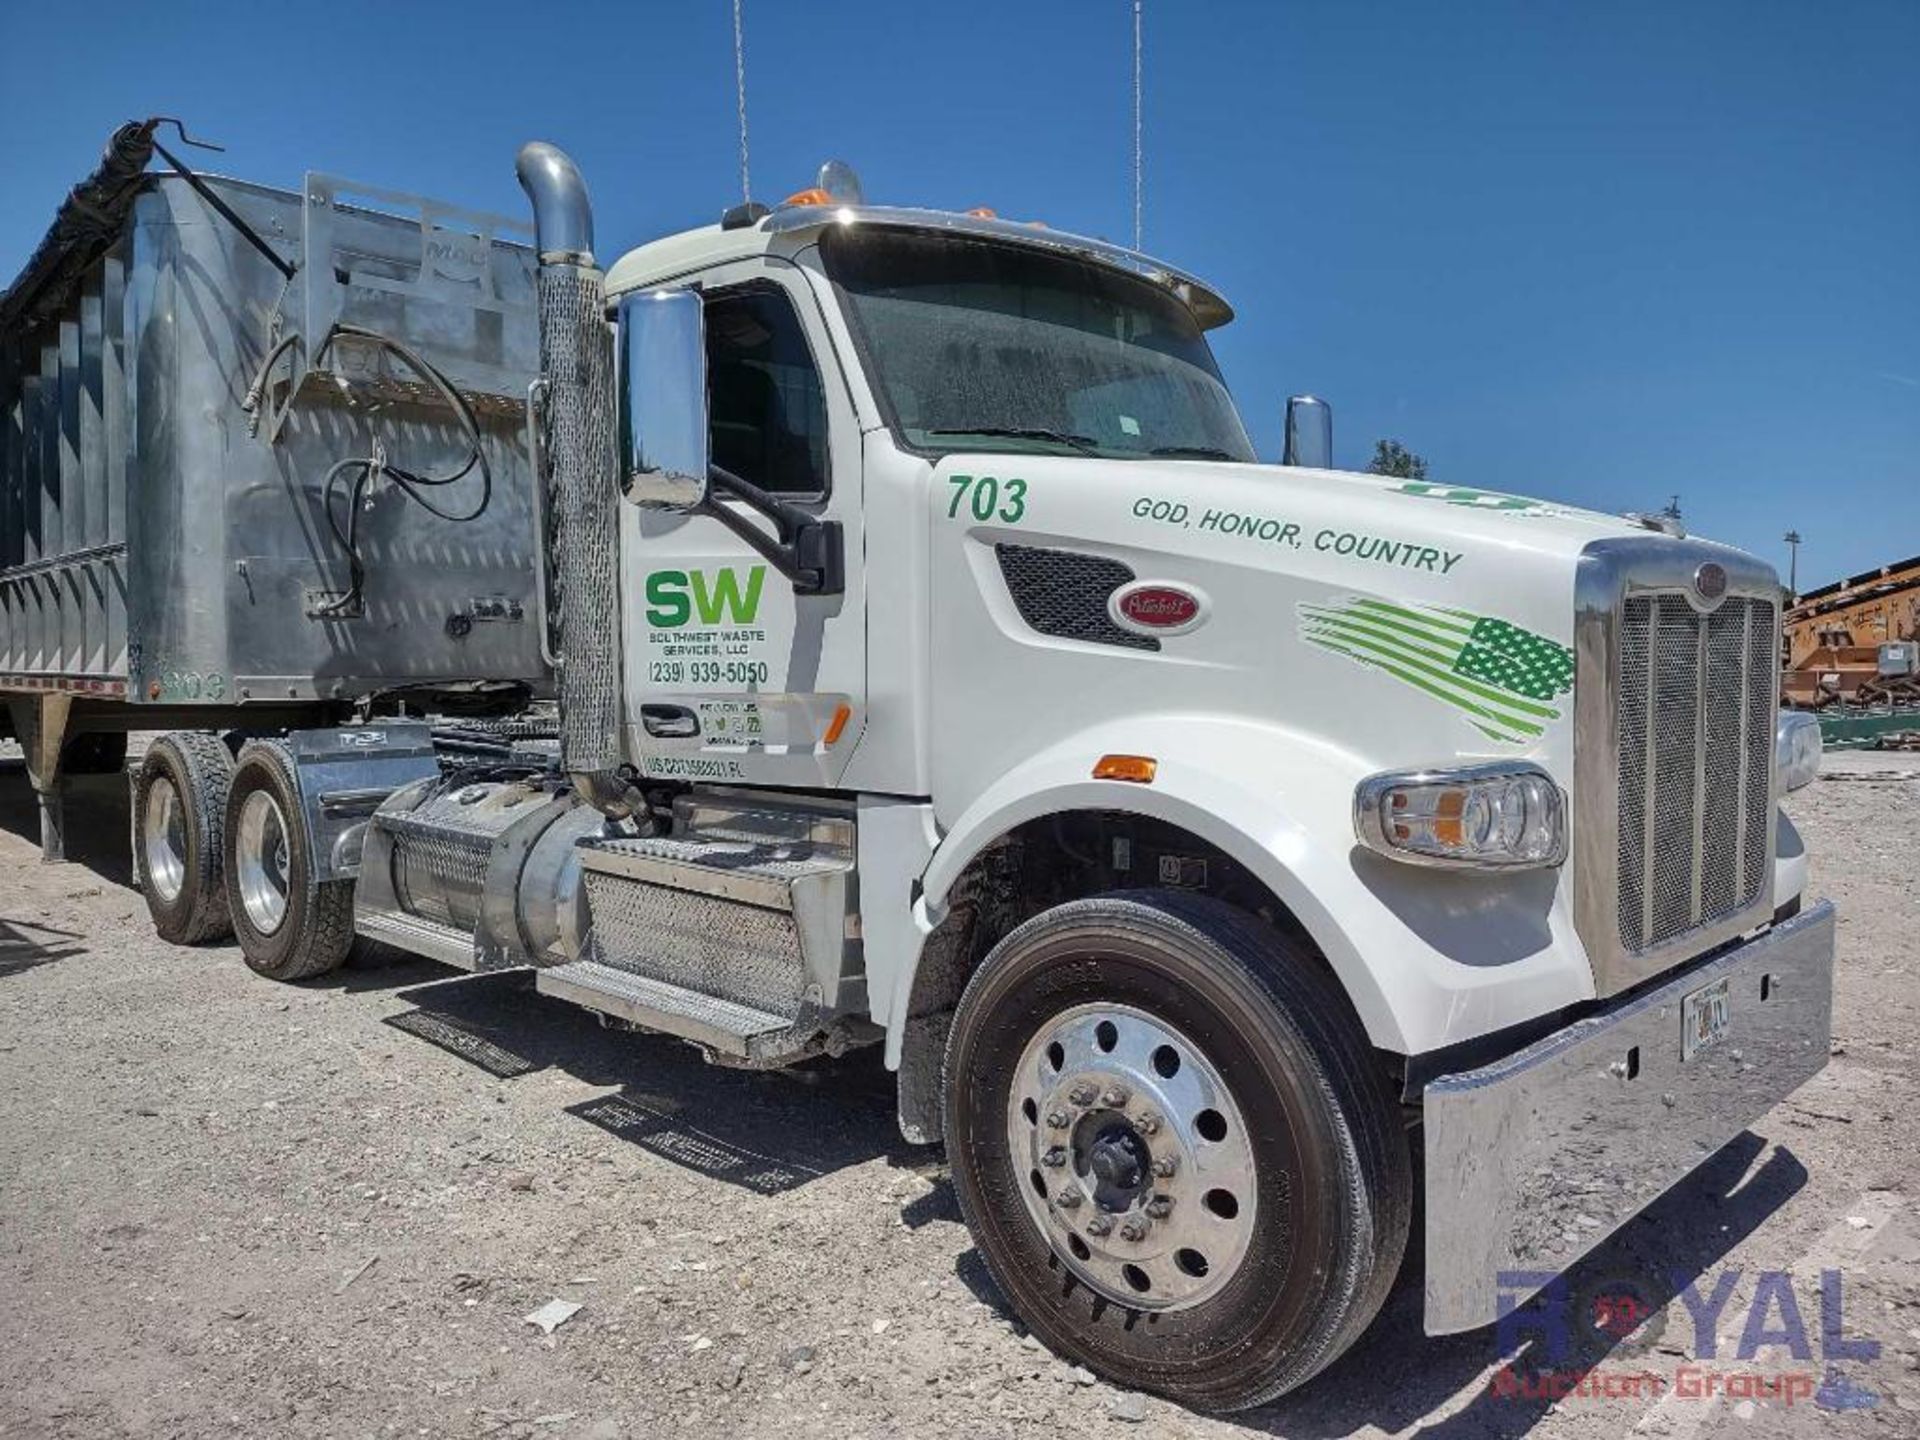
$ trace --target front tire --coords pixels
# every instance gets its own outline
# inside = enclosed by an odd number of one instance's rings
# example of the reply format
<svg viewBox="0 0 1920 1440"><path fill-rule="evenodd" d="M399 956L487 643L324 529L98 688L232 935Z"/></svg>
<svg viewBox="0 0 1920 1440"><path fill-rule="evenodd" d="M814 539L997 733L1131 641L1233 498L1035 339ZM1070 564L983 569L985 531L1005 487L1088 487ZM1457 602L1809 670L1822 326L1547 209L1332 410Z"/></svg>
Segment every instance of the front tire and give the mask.
<svg viewBox="0 0 1920 1440"><path fill-rule="evenodd" d="M1400 1266L1411 1216L1411 1156L1394 1099L1344 998L1307 955L1260 921L1210 898L1170 891L1138 891L1073 902L1032 919L1002 940L971 980L954 1015L946 1064L947 1145L960 1207L991 1274L1025 1321L1050 1347L1117 1381L1214 1412L1260 1405L1305 1382L1349 1347L1376 1315Z"/></svg>
<svg viewBox="0 0 1920 1440"><path fill-rule="evenodd" d="M338 968L345 960L354 940L352 880L318 881L289 747L278 741L253 740L239 751L229 791L225 825L226 891L236 937L249 966L264 977L285 981L303 980Z"/></svg>

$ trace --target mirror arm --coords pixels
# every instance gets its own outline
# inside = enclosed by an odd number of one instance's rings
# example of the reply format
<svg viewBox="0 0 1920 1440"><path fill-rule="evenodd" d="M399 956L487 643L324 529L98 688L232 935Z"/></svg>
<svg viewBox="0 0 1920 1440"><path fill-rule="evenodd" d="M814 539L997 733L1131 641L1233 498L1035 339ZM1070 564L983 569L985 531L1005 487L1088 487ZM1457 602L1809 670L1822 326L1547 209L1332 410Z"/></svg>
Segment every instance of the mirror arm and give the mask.
<svg viewBox="0 0 1920 1440"><path fill-rule="evenodd" d="M715 518L777 568L800 594L835 595L844 593L844 536L840 522L816 520L811 514L716 465L709 465L710 496L695 512ZM719 493L738 500L772 522L778 532L772 536L713 499Z"/></svg>

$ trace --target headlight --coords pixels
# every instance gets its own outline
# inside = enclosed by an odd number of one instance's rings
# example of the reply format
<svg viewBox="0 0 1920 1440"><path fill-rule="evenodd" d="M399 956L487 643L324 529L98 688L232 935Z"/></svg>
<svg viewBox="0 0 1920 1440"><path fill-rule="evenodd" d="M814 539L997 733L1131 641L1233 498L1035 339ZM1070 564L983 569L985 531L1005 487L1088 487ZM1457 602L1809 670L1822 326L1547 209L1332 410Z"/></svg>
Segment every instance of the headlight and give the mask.
<svg viewBox="0 0 1920 1440"><path fill-rule="evenodd" d="M1803 711L1781 711L1776 724L1775 759L1780 794L1790 793L1812 782L1818 776L1823 750L1823 741L1817 717Z"/></svg>
<svg viewBox="0 0 1920 1440"><path fill-rule="evenodd" d="M1426 865L1487 869L1515 869L1559 865L1566 854L1565 804L1559 788L1543 770L1528 764L1487 764L1448 770L1389 772L1362 781L1356 793L1355 820L1359 840L1368 847L1399 860Z"/></svg>

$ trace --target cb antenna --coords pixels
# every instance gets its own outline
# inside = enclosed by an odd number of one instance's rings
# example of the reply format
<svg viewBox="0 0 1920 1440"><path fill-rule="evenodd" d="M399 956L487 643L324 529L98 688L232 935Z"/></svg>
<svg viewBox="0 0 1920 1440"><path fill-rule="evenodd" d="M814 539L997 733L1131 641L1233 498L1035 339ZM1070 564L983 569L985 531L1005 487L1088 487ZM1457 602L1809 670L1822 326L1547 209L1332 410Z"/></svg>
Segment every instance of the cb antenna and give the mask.
<svg viewBox="0 0 1920 1440"><path fill-rule="evenodd" d="M751 203L749 144L744 49L743 0L733 0L732 9L734 55L739 143L740 178L743 203Z"/></svg>
<svg viewBox="0 0 1920 1440"><path fill-rule="evenodd" d="M1142 18L1143 0L1133 0L1133 247L1136 252L1143 248L1144 169L1143 132L1143 41Z"/></svg>

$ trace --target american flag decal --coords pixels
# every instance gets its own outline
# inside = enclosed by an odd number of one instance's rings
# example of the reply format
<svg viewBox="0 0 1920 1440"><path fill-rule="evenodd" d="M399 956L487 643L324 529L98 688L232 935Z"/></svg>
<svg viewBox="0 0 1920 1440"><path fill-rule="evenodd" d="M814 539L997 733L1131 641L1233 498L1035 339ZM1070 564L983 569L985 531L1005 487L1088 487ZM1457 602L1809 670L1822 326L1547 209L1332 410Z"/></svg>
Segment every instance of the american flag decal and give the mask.
<svg viewBox="0 0 1920 1440"><path fill-rule="evenodd" d="M1493 740L1521 745L1537 738L1562 715L1554 703L1571 691L1574 675L1574 651L1557 641L1499 619L1458 610L1350 596L1330 605L1301 604L1298 608L1302 640L1384 672L1460 710L1476 728Z"/></svg>

